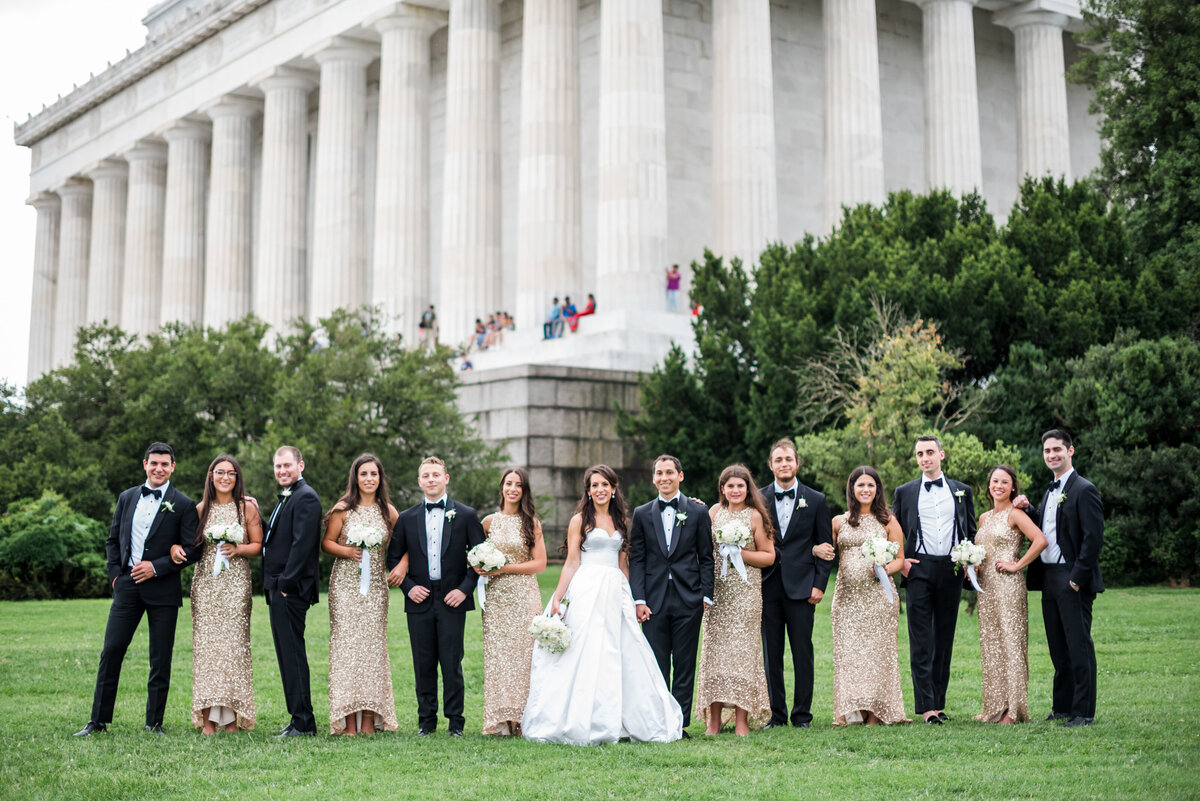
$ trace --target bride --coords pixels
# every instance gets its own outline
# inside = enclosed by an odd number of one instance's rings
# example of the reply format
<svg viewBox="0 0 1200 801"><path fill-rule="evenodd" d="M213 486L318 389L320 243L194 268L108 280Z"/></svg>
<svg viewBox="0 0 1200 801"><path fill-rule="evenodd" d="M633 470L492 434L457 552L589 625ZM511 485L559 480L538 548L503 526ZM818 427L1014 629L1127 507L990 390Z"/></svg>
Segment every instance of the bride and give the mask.
<svg viewBox="0 0 1200 801"><path fill-rule="evenodd" d="M532 660L530 693L522 722L522 735L531 740L582 745L615 742L625 737L635 741L669 742L682 738L682 711L666 686L651 649L638 626L628 578L627 545L623 535L628 520L616 473L603 464L589 468L584 475L585 492L567 529L568 556L547 610L552 614L562 613L572 636L571 645L560 655L535 646Z"/></svg>

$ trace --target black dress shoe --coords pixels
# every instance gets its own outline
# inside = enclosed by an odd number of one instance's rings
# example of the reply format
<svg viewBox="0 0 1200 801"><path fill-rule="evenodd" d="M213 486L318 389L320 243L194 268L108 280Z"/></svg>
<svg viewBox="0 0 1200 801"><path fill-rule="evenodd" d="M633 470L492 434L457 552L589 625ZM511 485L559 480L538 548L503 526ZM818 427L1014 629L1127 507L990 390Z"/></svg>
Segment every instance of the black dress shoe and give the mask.
<svg viewBox="0 0 1200 801"><path fill-rule="evenodd" d="M89 721L81 730L73 734L74 737L84 737L89 736L94 733L107 731L106 724Z"/></svg>
<svg viewBox="0 0 1200 801"><path fill-rule="evenodd" d="M1094 718L1079 716L1074 716L1062 724L1062 726L1068 728L1092 725L1094 722Z"/></svg>
<svg viewBox="0 0 1200 801"><path fill-rule="evenodd" d="M943 712L939 712L937 716L942 722L947 722L951 719Z"/></svg>
<svg viewBox="0 0 1200 801"><path fill-rule="evenodd" d="M157 735L166 736L166 733L161 724L156 724L152 725L148 724L144 726L144 731Z"/></svg>
<svg viewBox="0 0 1200 801"><path fill-rule="evenodd" d="M435 731L435 729L429 728L420 728L416 736L422 737L432 735Z"/></svg>
<svg viewBox="0 0 1200 801"><path fill-rule="evenodd" d="M290 725L283 732L276 736L276 739L280 739L292 737L306 737L315 736L315 730L301 730L294 727L294 725Z"/></svg>
<svg viewBox="0 0 1200 801"><path fill-rule="evenodd" d="M811 722L801 722L799 723L794 723L792 727L802 729L807 729L811 728Z"/></svg>
<svg viewBox="0 0 1200 801"><path fill-rule="evenodd" d="M933 725L943 725L942 719L935 715L925 719L925 723Z"/></svg>
<svg viewBox="0 0 1200 801"><path fill-rule="evenodd" d="M283 734L293 729L294 729L294 725L290 722L279 730L279 734Z"/></svg>
<svg viewBox="0 0 1200 801"><path fill-rule="evenodd" d="M763 731L784 725L780 723L772 721L767 722L762 728Z"/></svg>
<svg viewBox="0 0 1200 801"><path fill-rule="evenodd" d="M682 738L683 739L688 740L692 739L690 735L686 730L682 730L681 734Z"/></svg>
<svg viewBox="0 0 1200 801"><path fill-rule="evenodd" d="M448 735L452 737L463 737L464 733L462 729L448 729Z"/></svg>
<svg viewBox="0 0 1200 801"><path fill-rule="evenodd" d="M1063 719L1068 719L1072 716L1066 713L1062 713L1052 712L1044 718L1044 721L1051 721Z"/></svg>

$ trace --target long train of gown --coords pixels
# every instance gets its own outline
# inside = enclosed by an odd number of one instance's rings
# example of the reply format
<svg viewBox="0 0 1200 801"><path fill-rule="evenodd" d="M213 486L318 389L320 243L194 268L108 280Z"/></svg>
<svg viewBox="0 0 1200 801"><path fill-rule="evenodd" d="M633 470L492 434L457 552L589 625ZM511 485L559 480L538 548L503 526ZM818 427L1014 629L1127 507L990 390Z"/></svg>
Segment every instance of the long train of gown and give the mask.
<svg viewBox="0 0 1200 801"><path fill-rule="evenodd" d="M553 654L539 646L534 649L531 668L531 684L522 722L523 737L537 741L585 745L616 742L626 736L635 741L668 742L682 738L682 709L669 692L650 647L638 625L629 582L618 567L622 534L593 530L587 533L579 567L564 597L570 602L563 618L572 633L572 642L562 654Z"/></svg>

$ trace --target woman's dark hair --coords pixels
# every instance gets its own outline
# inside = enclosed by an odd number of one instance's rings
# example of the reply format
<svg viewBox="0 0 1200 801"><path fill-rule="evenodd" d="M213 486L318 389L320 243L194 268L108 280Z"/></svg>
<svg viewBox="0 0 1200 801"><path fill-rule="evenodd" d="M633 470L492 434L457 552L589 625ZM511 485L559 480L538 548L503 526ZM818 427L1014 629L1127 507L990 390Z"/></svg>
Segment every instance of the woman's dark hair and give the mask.
<svg viewBox="0 0 1200 801"><path fill-rule="evenodd" d="M992 468L988 475L986 485L990 487L990 482L993 476L996 471L1002 471L1008 474L1012 483L1012 488L1009 496L1009 500L1014 499L1019 493L1019 483L1015 469L1006 464L1000 464Z"/></svg>
<svg viewBox="0 0 1200 801"><path fill-rule="evenodd" d="M724 488L727 482L732 479L742 479L746 485L746 505L760 514L762 518L764 529L769 540L775 540L775 533L772 520L763 501L751 472L745 465L739 463L727 466L720 475L718 482L718 495L720 504L727 508L729 504L724 494Z"/></svg>
<svg viewBox="0 0 1200 801"><path fill-rule="evenodd" d="M861 466L854 469L847 480L846 491L846 499L848 512L847 521L850 526L857 527L860 521L860 505L853 492L854 485L861 476L866 475L872 478L876 486L876 493L871 504L870 513L880 524L886 526L892 517L884 499L885 493L884 485L878 472L872 466Z"/></svg>
<svg viewBox="0 0 1200 801"><path fill-rule="evenodd" d="M384 468L380 460L374 454L364 453L355 459L350 469L347 488L343 495L325 517L322 523L326 523L339 503L344 505L344 511L348 513L358 507L361 502L361 492L358 485L357 476L358 471L364 464L373 463L379 472L379 484L375 494L375 504L379 509L385 526L390 526L389 498L388 487Z"/></svg>
<svg viewBox="0 0 1200 801"><path fill-rule="evenodd" d="M503 510L505 500L503 491L505 482L509 475L515 474L521 482L522 494L518 507L518 515L521 521L521 530L526 547L532 552L535 543L537 518L535 504L527 470L514 466L502 471L500 480L501 510Z"/></svg>
<svg viewBox="0 0 1200 801"><path fill-rule="evenodd" d="M234 486L231 492L236 512L238 524L244 527L245 523L244 507L245 503L243 474L239 463L233 456L226 454L220 454L211 462L206 475L204 488L199 508L199 518L196 536L192 544L198 547L203 545L205 541L205 531L211 508L216 502L217 492L213 477L213 472L219 463L228 462L232 465L236 476Z"/></svg>
<svg viewBox="0 0 1200 801"><path fill-rule="evenodd" d="M576 513L582 516L582 532L586 541L586 533L595 527L596 511L589 492L592 477L598 475L605 479L614 489L609 504L609 512L616 530L622 534L621 552L627 552L629 545L629 534L627 524L628 516L617 473L609 466L601 464L586 469L583 479L583 495L577 506ZM581 542L581 550L585 549L585 545Z"/></svg>

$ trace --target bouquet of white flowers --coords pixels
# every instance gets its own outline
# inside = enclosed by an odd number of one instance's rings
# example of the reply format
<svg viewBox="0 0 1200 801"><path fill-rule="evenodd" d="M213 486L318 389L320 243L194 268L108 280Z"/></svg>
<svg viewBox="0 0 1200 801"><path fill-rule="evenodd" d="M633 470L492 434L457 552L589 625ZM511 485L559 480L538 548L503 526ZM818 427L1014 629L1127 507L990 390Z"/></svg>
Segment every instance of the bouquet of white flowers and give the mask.
<svg viewBox="0 0 1200 801"><path fill-rule="evenodd" d="M867 539L860 547L860 552L865 559L872 564L876 576L883 588L885 597L890 605L893 598L891 583L883 566L894 559L899 549L899 544L882 537L873 537Z"/></svg>
<svg viewBox="0 0 1200 801"><path fill-rule="evenodd" d="M485 572L493 572L508 562L507 557L491 542L486 540L468 551L467 558L468 564ZM486 587L489 580L488 576L480 576L476 586L481 613L486 610Z"/></svg>
<svg viewBox="0 0 1200 801"><path fill-rule="evenodd" d="M954 546L951 550L950 556L955 564L964 567L967 576L973 588L979 593L984 593L978 582L976 567L984 561L986 554L984 546L976 544L967 540L963 540Z"/></svg>
<svg viewBox="0 0 1200 801"><path fill-rule="evenodd" d="M208 542L218 544L226 542L236 545L243 543L245 538L245 530L240 524L232 523L233 524L209 526L204 532L205 538ZM218 546L212 569L212 576L217 576L221 571L229 568L230 564L227 557L223 554Z"/></svg>
<svg viewBox="0 0 1200 801"><path fill-rule="evenodd" d="M571 644L571 631L566 625L560 616L546 613L534 617L528 630L530 635L534 637L538 645L548 651L556 654L564 652Z"/></svg>
<svg viewBox="0 0 1200 801"><path fill-rule="evenodd" d="M744 562L741 551L753 542L753 534L749 527L739 520L733 519L724 523L718 528L714 530L714 539L718 546L718 550L722 560L720 576L725 578L728 567L731 561L735 569L744 582L749 583Z"/></svg>
<svg viewBox="0 0 1200 801"><path fill-rule="evenodd" d="M363 550L359 563L360 571L360 582L359 591L361 595L366 596L369 590L370 562L370 550L382 545L384 537L384 531L379 527L358 523L347 526L344 530L347 543Z"/></svg>

